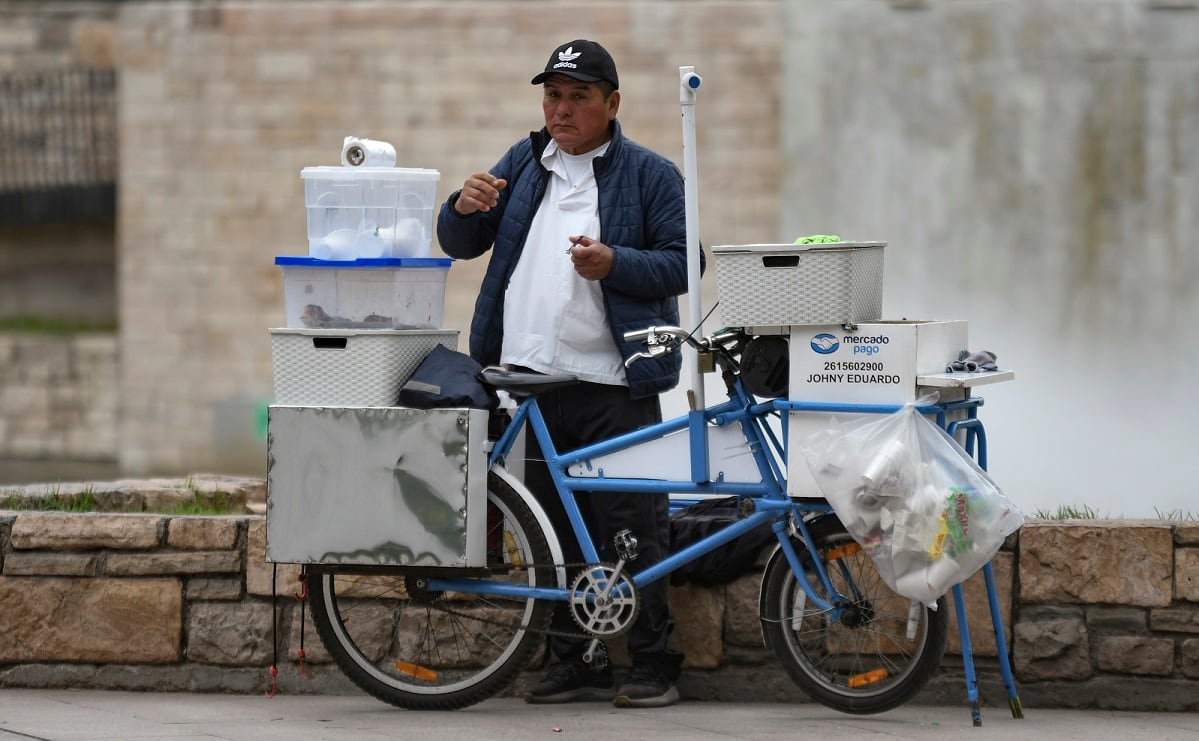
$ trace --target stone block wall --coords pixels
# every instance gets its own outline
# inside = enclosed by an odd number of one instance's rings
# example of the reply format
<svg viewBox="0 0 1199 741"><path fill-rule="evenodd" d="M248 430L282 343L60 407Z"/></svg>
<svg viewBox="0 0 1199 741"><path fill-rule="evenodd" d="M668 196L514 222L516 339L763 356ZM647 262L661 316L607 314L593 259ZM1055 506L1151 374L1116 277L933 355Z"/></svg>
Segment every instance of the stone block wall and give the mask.
<svg viewBox="0 0 1199 741"><path fill-rule="evenodd" d="M58 259L53 280L72 291L33 290L29 279L0 292L0 305L20 294L25 309L53 306L118 315L120 355L116 451L122 475L179 474L196 469L262 475L262 456L248 464L222 447L222 410L238 420L272 394L269 327L284 325L282 281L273 257L307 252L301 167L338 164L342 137L353 134L394 142L400 165L441 170L437 194L443 200L469 173L491 166L512 142L541 123L538 92L527 80L565 33L602 38L620 62L624 98L620 114L627 135L681 162L677 66L707 60L705 105L698 115L701 177L712 188L702 216L707 244L777 240L778 89L767 82L777 69L779 0L676 2L672 0L545 3L475 1L448 3L408 0L387 3L291 2L0 2L0 72L75 65L116 70L119 81L119 185L115 261L87 264L91 278L107 271L106 293L89 295ZM483 264L456 263L448 278L444 327L466 330ZM31 246L31 235L0 234L0 266L60 247L79 258L78 234L52 235Z"/></svg>
<svg viewBox="0 0 1199 741"><path fill-rule="evenodd" d="M119 399L115 332L71 336L41 336L0 332L0 460L116 461ZM90 326L111 326L116 316L116 243L113 213L109 218L31 225L19 220L16 226L0 216L0 317L31 316L71 320ZM113 42L118 8L111 2L31 3L0 0L0 78L63 70L112 70L115 65ZM35 132L0 158L6 165L34 163L25 147L36 147L42 139ZM48 183L30 183L27 177L15 181L11 172L0 175L0 196L15 188L33 187L35 193ZM98 152L88 160L115 158L114 152Z"/></svg>
<svg viewBox="0 0 1199 741"><path fill-rule="evenodd" d="M440 170L437 198L442 201L471 173L492 166L514 141L542 125L539 91L528 82L554 47L576 34L602 39L621 65L621 122L629 137L682 162L678 65L706 63L704 107L698 112L701 179L708 189L702 215L706 244L776 241L779 178L777 58L780 13L778 0L723 2L630 2L150 3L122 3L115 25L120 94L119 310L121 365L121 473L135 475L219 469L213 419L220 402L239 393L270 397L272 374L268 328L284 325L282 280L274 256L307 253L306 218L300 171L305 166L338 164L343 137L354 134L395 143L399 165ZM456 262L448 276L444 327L465 332L485 261Z"/></svg>
<svg viewBox="0 0 1199 741"><path fill-rule="evenodd" d="M1071 692L1083 691L1094 706L1116 709L1177 710L1176 699L1190 694L1189 709L1199 706L1199 579L1199 523L1115 520L1027 524L1020 533L1019 617L1014 625L1013 658L1017 676L1034 686L1043 686L1053 702L1066 703Z"/></svg>
<svg viewBox="0 0 1199 741"><path fill-rule="evenodd" d="M120 79L121 158L117 256L121 293L101 298L117 305L121 330L119 454L123 474L225 469L217 418L222 407L270 396L272 376L266 328L282 324L282 289L272 256L306 246L300 167L336 163L340 139L350 133L394 141L402 164L440 169L439 198L538 122L535 91L519 71L539 68L562 29L609 40L625 81L621 117L631 136L678 159L682 151L674 67L693 63L704 78L697 109L701 233L707 245L788 240L800 234L833 233L888 240L886 315L970 319L972 337L991 346L1023 382L996 388L986 423L1004 445L992 470L1018 501L1039 503L1077 468L1028 464L1050 445L1027 429L1072 429L1085 456L1085 434L1129 424L1169 431L1145 417L1095 420L1093 398L1123 398L1128 385L1153 384L1186 405L1185 373L1158 378L1148 358L1167 346L1178 367L1193 366L1196 253L1187 242L1194 233L1199 147L1195 0L1097 0L1093 2L845 0L609 0L598 2L491 0L374 2L0 2L0 71L71 64L116 69ZM1185 434L1134 435L1122 455L1091 459L1091 478L1113 492L1140 485L1132 471L1152 470L1157 491L1186 490ZM464 331L482 264L455 263L447 287L446 326ZM1051 383L1061 356L1093 359L1082 393L1062 398ZM41 301L54 292L0 268L0 305L21 291ZM52 251L0 233L0 255L46 256ZM98 255L86 266L93 275L102 269Z"/></svg>
<svg viewBox="0 0 1199 741"><path fill-rule="evenodd" d="M109 333L89 333L61 336L36 335L12 332L0 332L0 458L40 459L113 460L117 456L118 368L116 335Z"/></svg>
<svg viewBox="0 0 1199 741"><path fill-rule="evenodd" d="M279 666L279 691L294 693L357 693L330 662L299 600L298 566L265 563L265 519L258 515L194 517L123 513L76 514L0 510L0 664L0 687L87 687L192 691L255 692L270 688L269 666ZM1033 521L1011 540L994 562L1002 612L1020 694L1025 707L1088 707L1130 710L1199 710L1199 524L1155 521ZM679 624L676 638L688 656L680 686L685 697L698 700L806 701L762 644L757 618L758 575L752 574L722 588L672 587L671 600ZM983 705L1006 706L981 576L976 574L964 585ZM966 697L956 628L942 670L919 700L959 703ZM302 644L306 664L296 662Z"/></svg>

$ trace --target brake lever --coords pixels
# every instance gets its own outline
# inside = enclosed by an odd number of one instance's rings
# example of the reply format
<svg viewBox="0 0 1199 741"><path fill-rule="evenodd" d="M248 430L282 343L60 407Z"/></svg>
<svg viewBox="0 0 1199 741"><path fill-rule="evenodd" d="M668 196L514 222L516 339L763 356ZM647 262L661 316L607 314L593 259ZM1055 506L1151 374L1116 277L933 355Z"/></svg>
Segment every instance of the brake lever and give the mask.
<svg viewBox="0 0 1199 741"><path fill-rule="evenodd" d="M642 359L652 359L670 353L672 348L668 345L662 345L652 345L647 352L639 352L626 359L624 363L624 368L629 368L636 361Z"/></svg>
<svg viewBox="0 0 1199 741"><path fill-rule="evenodd" d="M640 341L646 344L648 350L644 352L638 352L625 360L624 367L628 368L639 359L653 359L672 352L678 345L680 337L685 339L686 334L681 328L670 326L652 326L647 329L627 332L623 335L626 341Z"/></svg>

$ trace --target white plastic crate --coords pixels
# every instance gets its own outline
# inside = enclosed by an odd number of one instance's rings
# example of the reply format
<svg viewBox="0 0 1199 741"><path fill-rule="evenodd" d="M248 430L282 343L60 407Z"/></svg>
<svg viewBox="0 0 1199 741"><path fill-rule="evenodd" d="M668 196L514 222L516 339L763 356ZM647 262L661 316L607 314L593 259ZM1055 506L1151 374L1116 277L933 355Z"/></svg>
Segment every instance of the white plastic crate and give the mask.
<svg viewBox="0 0 1199 741"><path fill-rule="evenodd" d="M713 248L718 293L723 323L727 326L781 326L859 323L878 320L882 313L883 242L840 242L806 245L766 244L717 246Z"/></svg>
<svg viewBox="0 0 1199 741"><path fill-rule="evenodd" d="M322 167L305 167L300 172L305 187L310 255L322 259L351 260L356 258L427 257L430 251L436 188L441 173L431 169L386 167Z"/></svg>
<svg viewBox="0 0 1199 741"><path fill-rule="evenodd" d="M276 328L271 330L275 403L283 405L327 406L397 406L401 387L428 353L438 344L457 350L458 331L454 330L375 330L353 331Z"/></svg>
<svg viewBox="0 0 1199 741"><path fill-rule="evenodd" d="M286 324L288 328L328 329L436 329L442 325L445 286L449 268L453 261L448 258L391 258L332 261L295 256L279 256L274 259L283 272Z"/></svg>

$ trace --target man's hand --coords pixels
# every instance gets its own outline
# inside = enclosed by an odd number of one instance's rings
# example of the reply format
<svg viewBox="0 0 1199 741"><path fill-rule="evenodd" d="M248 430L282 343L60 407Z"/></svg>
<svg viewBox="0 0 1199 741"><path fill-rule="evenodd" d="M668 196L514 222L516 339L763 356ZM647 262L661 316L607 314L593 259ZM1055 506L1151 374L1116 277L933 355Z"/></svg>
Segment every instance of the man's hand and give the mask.
<svg viewBox="0 0 1199 741"><path fill-rule="evenodd" d="M573 266L578 274L585 279L595 281L605 279L610 272L613 261L613 254L610 247L589 237L581 236L569 236L572 245L569 250Z"/></svg>
<svg viewBox="0 0 1199 741"><path fill-rule="evenodd" d="M480 172L471 175L465 181L458 198L453 205L454 210L460 215L465 216L480 211L487 212L498 203L499 193L507 184L506 180L498 178L487 172Z"/></svg>

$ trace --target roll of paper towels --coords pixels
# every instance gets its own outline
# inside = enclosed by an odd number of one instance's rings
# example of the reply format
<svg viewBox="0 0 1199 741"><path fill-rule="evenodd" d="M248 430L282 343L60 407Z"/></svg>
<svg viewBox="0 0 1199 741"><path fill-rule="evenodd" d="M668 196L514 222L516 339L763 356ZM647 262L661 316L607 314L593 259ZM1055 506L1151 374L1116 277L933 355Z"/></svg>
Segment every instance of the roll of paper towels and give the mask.
<svg viewBox="0 0 1199 741"><path fill-rule="evenodd" d="M396 152L391 143L349 136L344 138L341 160L343 165L349 167L394 167L396 162Z"/></svg>

